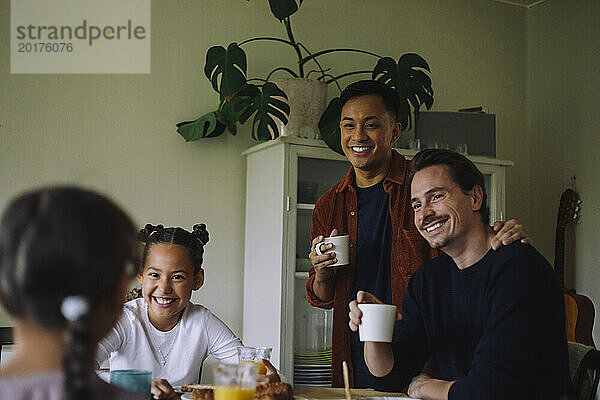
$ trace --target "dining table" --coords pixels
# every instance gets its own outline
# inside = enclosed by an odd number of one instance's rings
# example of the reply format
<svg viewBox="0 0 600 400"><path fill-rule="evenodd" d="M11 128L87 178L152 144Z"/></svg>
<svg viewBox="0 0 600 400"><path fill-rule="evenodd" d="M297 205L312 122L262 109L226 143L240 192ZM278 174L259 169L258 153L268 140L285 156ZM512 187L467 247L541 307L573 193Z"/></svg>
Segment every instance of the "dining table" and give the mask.
<svg viewBox="0 0 600 400"><path fill-rule="evenodd" d="M307 387L305 388L294 388L294 394L295 400L342 400L346 398L345 392L345 388L313 387ZM350 389L350 392L352 399L375 399L404 398L408 398L407 394L394 392L382 392L371 389Z"/></svg>
<svg viewBox="0 0 600 400"><path fill-rule="evenodd" d="M294 388L294 400L346 400L344 388L314 387L306 387L304 388ZM361 399L382 400L388 400L394 398L403 398L407 400L411 399L405 393L389 392L382 392L371 389L350 389L352 399L357 400ZM178 396L175 398L179 400L182 398Z"/></svg>

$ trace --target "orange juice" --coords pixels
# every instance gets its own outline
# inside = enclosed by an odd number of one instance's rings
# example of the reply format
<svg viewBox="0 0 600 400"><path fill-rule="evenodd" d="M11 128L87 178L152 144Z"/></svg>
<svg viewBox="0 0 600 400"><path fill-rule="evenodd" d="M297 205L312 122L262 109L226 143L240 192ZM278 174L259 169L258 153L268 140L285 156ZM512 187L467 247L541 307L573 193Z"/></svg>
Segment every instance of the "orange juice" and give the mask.
<svg viewBox="0 0 600 400"><path fill-rule="evenodd" d="M262 362L258 361L245 360L241 360L240 363L244 363L253 364L257 366L258 368L258 374L263 375L265 375L267 371L265 366Z"/></svg>
<svg viewBox="0 0 600 400"><path fill-rule="evenodd" d="M216 386L214 389L214 394L215 400L253 400L255 391L254 389L241 389L234 386Z"/></svg>

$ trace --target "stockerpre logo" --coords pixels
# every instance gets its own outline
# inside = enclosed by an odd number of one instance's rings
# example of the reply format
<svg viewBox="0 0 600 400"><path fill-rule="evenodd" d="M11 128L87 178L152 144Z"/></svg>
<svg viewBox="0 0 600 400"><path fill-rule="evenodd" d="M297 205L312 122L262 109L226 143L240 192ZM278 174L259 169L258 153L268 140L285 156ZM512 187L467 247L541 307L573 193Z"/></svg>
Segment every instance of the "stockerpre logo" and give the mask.
<svg viewBox="0 0 600 400"><path fill-rule="evenodd" d="M11 73L150 73L150 0L11 0Z"/></svg>

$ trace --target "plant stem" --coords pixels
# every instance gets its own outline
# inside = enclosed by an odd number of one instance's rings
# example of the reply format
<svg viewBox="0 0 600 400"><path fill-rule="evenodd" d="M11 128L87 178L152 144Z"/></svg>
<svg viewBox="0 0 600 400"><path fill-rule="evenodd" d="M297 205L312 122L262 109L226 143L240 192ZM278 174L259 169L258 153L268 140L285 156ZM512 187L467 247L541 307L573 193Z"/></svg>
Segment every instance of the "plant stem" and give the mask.
<svg viewBox="0 0 600 400"><path fill-rule="evenodd" d="M325 75L325 71L321 65L316 58L313 60L320 70L323 78ZM302 43L298 43L305 51L307 53L310 55L312 55L312 54Z"/></svg>
<svg viewBox="0 0 600 400"><path fill-rule="evenodd" d="M333 75L326 73L325 72L321 78L324 80L327 76L328 77L334 78L329 81L325 81L326 84L333 82L335 83L338 88L339 91L342 92L342 89L340 85L337 81L335 77Z"/></svg>
<svg viewBox="0 0 600 400"><path fill-rule="evenodd" d="M270 41L275 41L279 42L284 43L293 47L295 47L295 44L289 41L280 38L270 37L255 37L257 38L253 38L247 39L239 43L238 46L241 46L248 43L255 41L261 41L265 40Z"/></svg>
<svg viewBox="0 0 600 400"><path fill-rule="evenodd" d="M360 71L355 71L342 74L334 77L332 76L330 80L325 81L326 84L328 84L335 81L337 84L337 80L344 77L359 74L363 74L367 73L371 74L373 72L370 70L362 70Z"/></svg>
<svg viewBox="0 0 600 400"><path fill-rule="evenodd" d="M286 28L286 32L290 41L294 48L298 57L298 64L299 76L304 79L304 63L300 63L303 57L300 47L294 38L291 27L290 17L288 17L283 21Z"/></svg>
<svg viewBox="0 0 600 400"><path fill-rule="evenodd" d="M265 80L265 81L269 81L269 79L272 75L274 73L279 70L283 70L287 72L291 75L296 78L298 78L298 75L292 70L286 67L280 67L276 68L268 74Z"/></svg>
<svg viewBox="0 0 600 400"><path fill-rule="evenodd" d="M335 52L355 52L369 55L374 56L378 58L384 58L376 53L374 53L367 51L357 49L345 48L341 48L337 49L329 49L317 52L306 57L300 60L300 65L304 65L305 63L322 55Z"/></svg>

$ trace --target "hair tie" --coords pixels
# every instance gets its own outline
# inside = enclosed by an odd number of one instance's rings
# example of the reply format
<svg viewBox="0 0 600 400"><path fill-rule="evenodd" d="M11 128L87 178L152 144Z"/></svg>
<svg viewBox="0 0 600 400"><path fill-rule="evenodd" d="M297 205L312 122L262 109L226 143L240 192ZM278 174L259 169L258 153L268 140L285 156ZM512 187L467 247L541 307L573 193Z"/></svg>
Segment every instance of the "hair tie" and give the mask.
<svg viewBox="0 0 600 400"><path fill-rule="evenodd" d="M63 299L61 306L61 313L68 321L72 322L77 320L89 312L89 304L87 300L82 296L68 296Z"/></svg>
<svg viewBox="0 0 600 400"><path fill-rule="evenodd" d="M194 234L192 235L195 239L196 240L200 243L201 246L204 246L205 244L205 243L194 231Z"/></svg>
<svg viewBox="0 0 600 400"><path fill-rule="evenodd" d="M162 233L164 230L164 229L163 225L151 226L153 225L148 224L147 227L150 226L150 230L147 236L148 239L152 237L154 234L158 234L157 233L162 235Z"/></svg>

